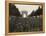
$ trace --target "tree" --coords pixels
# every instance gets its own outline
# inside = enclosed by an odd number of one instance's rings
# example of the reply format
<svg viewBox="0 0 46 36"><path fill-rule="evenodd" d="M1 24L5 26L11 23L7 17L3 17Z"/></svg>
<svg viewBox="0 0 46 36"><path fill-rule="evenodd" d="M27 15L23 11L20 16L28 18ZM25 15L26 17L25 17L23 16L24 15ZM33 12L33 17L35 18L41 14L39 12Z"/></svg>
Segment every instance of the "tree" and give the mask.
<svg viewBox="0 0 46 36"><path fill-rule="evenodd" d="M38 16L43 14L43 8L40 8L40 5L36 11L33 10L32 13L27 17L34 16Z"/></svg>
<svg viewBox="0 0 46 36"><path fill-rule="evenodd" d="M42 9L43 10L44 9L40 8L40 5L39 8L36 10L34 15L37 16L38 15L42 15L43 13Z"/></svg>
<svg viewBox="0 0 46 36"><path fill-rule="evenodd" d="M9 6L9 15L12 16L21 16L20 12L19 11L17 7L16 9L16 6L12 3L10 3Z"/></svg>

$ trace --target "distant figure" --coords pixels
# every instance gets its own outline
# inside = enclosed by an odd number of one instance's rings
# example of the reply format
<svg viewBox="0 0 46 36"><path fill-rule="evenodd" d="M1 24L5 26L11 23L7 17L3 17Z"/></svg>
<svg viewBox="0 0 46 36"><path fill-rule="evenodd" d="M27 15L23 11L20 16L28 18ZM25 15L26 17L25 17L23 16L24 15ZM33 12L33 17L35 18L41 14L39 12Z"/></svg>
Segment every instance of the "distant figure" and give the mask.
<svg viewBox="0 0 46 36"><path fill-rule="evenodd" d="M27 11L22 11L22 16L23 18L27 17Z"/></svg>

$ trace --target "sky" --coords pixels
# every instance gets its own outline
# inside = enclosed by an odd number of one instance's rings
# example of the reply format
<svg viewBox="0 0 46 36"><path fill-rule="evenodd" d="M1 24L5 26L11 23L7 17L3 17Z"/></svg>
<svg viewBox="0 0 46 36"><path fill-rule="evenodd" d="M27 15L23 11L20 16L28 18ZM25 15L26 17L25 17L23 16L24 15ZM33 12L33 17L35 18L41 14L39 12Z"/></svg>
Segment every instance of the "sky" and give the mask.
<svg viewBox="0 0 46 36"><path fill-rule="evenodd" d="M17 7L22 15L22 11L27 11L29 16L30 13L31 15L31 13L33 10L36 11L40 5L26 5L16 4L15 3L16 9Z"/></svg>
<svg viewBox="0 0 46 36"><path fill-rule="evenodd" d="M26 5L19 4L15 4L16 8L18 8L20 12L21 15L22 13L22 11L27 11L27 16L30 15L34 9L35 12L37 10L39 6L41 7L41 5ZM26 18L26 15L24 15L25 16Z"/></svg>

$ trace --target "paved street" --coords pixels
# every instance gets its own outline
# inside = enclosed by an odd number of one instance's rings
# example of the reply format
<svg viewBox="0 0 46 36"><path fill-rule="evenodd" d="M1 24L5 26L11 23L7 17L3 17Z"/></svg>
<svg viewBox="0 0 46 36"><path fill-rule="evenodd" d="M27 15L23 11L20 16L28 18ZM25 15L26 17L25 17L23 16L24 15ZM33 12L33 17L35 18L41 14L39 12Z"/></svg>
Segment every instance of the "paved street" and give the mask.
<svg viewBox="0 0 46 36"><path fill-rule="evenodd" d="M20 32L25 32L38 31L42 31L42 19L40 17L36 17L36 16L24 18L20 17L18 17L12 16L14 17L11 16L10 24L11 28L11 31Z"/></svg>

